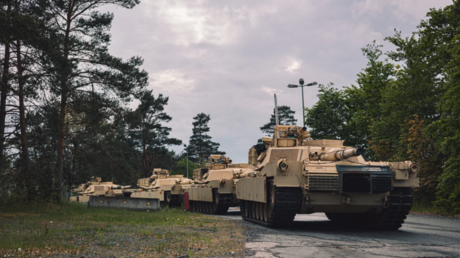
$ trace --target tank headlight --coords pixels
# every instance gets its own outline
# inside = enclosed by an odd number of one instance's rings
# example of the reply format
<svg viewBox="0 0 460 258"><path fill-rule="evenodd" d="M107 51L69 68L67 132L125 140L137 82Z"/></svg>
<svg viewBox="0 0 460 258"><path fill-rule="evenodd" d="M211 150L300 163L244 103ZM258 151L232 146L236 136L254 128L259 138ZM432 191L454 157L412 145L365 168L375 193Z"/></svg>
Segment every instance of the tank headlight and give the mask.
<svg viewBox="0 0 460 258"><path fill-rule="evenodd" d="M409 171L413 173L417 173L418 172L420 168L418 164L414 162L412 163L411 163L409 167Z"/></svg>
<svg viewBox="0 0 460 258"><path fill-rule="evenodd" d="M280 162L279 160L278 167L281 171L285 171L287 170L289 166L287 161L285 160L281 160Z"/></svg>
<svg viewBox="0 0 460 258"><path fill-rule="evenodd" d="M226 183L227 182L223 179L223 181L222 179L220 183L222 184L222 185Z"/></svg>

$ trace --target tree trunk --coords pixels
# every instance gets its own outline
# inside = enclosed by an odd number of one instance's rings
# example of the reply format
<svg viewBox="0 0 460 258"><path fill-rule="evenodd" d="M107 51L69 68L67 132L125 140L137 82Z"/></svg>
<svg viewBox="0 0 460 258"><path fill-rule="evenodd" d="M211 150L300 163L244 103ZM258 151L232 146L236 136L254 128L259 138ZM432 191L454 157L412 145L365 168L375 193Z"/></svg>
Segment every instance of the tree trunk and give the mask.
<svg viewBox="0 0 460 258"><path fill-rule="evenodd" d="M9 81L10 52L10 41L11 5L12 1L10 0L8 2L6 22L7 24L5 39L5 49L3 70L3 74L1 82L1 86L0 109L0 167L0 173L3 165L4 154L5 133L6 113L6 105L7 95L9 91L8 81Z"/></svg>
<svg viewBox="0 0 460 258"><path fill-rule="evenodd" d="M65 142L65 122L67 107L67 92L63 90L61 94L60 114L59 119L59 134L57 150L57 164L56 162L57 170L57 177L56 188L58 188L62 187L63 177L62 179L63 173L63 165Z"/></svg>
<svg viewBox="0 0 460 258"><path fill-rule="evenodd" d="M22 157L24 161L24 167L22 171L22 176L26 190L26 197L29 202L33 198L29 164L29 156L27 140L26 127L27 126L26 121L25 115L24 92L24 86L25 82L23 76L23 72L21 50L21 43L18 39L16 44L17 54L17 63L18 83L19 107L20 121L21 143L22 153Z"/></svg>
<svg viewBox="0 0 460 258"><path fill-rule="evenodd" d="M59 132L57 148L57 163L56 161L57 173L56 188L61 188L63 184L63 175L64 159L65 137L65 121L67 110L67 105L68 83L69 78L70 74L69 69L71 69L69 66L69 37L71 28L72 16L72 10L74 6L74 2L70 0L68 3L67 18L67 24L65 33L64 44L63 48L64 50L62 58L62 64L60 78L61 76L61 96L60 111L58 129Z"/></svg>

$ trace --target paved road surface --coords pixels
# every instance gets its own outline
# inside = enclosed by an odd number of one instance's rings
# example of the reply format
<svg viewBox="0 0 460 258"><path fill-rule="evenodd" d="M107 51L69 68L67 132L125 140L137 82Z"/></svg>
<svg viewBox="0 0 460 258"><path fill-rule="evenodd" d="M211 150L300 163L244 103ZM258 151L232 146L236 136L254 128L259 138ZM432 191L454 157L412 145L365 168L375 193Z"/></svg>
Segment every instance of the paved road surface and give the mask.
<svg viewBox="0 0 460 258"><path fill-rule="evenodd" d="M331 223L323 213L307 215L297 215L292 229L269 229L262 226L243 221L250 229L250 239L246 246L251 252L253 257L387 257L460 257L460 219L447 218L439 216L410 214L402 228L397 231L382 231L366 229L358 229L345 225L338 227ZM238 209L231 209L228 214L221 217L237 220L242 220Z"/></svg>

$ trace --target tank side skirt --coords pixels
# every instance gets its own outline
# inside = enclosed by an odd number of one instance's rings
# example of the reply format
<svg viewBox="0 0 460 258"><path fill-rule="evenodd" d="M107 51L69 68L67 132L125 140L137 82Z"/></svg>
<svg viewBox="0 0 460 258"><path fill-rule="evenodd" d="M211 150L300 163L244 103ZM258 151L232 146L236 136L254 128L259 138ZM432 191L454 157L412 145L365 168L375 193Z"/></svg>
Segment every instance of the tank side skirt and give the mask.
<svg viewBox="0 0 460 258"><path fill-rule="evenodd" d="M273 186L273 180L268 180L267 187L269 189L267 198L268 202L262 204L262 208L259 207L258 202L245 200L246 201L240 200L240 208L243 220L259 224L264 226L276 228L291 226L295 216L299 209L301 199L300 188L288 187L279 187ZM267 207L263 205L270 205L271 199L270 194L274 190L274 195L273 208L267 219L258 217L251 214L256 214L255 209L265 210ZM246 207L250 208L246 213Z"/></svg>
<svg viewBox="0 0 460 258"><path fill-rule="evenodd" d="M218 189L213 189L212 194L212 202L203 201L195 200L190 200L191 210L191 211L196 212L198 212L206 214L226 214L230 206L232 206L233 195L231 194L219 194L217 190Z"/></svg>

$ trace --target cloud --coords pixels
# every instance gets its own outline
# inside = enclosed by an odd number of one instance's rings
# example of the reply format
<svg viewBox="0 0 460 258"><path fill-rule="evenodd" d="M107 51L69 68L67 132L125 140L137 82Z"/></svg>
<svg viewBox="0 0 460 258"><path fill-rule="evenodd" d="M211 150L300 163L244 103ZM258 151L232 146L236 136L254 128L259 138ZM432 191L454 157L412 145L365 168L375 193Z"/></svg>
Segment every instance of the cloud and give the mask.
<svg viewBox="0 0 460 258"><path fill-rule="evenodd" d="M280 94L278 93L282 93L282 90L274 88L264 87L262 87L261 90L267 93L272 96L277 93Z"/></svg>
<svg viewBox="0 0 460 258"><path fill-rule="evenodd" d="M295 118L302 122L302 91L298 89L286 89L287 84L298 82L299 78L304 78L306 83L316 81L323 84L334 82L337 87L354 83L359 72L366 67L367 61L360 49L373 41L384 45L384 51L391 50L392 46L383 39L392 35L395 28L402 31L404 36L413 32L432 6L437 8L452 4L452 0L391 0L385 1L353 0L349 1L335 0L283 0L250 1L244 0L221 1L205 0L146 0L131 10L111 7L104 9L115 13L112 29L112 44L109 50L112 54L125 58L138 55L146 59L143 67L150 75L150 87L155 94L162 93L170 99L165 111L174 119L167 125L173 129L171 135L187 143L192 131L193 117L202 112L211 115L210 135L235 162L246 162L248 149L262 136L259 127L268 122L273 111L273 93L277 94L279 105L287 105L296 111ZM318 87L304 88L305 106L310 108L317 101Z"/></svg>
<svg viewBox="0 0 460 258"><path fill-rule="evenodd" d="M181 91L182 92L192 91L194 87L194 80L189 78L181 72L174 70L165 70L149 74L150 84L150 88L155 89L153 90L170 93Z"/></svg>
<svg viewBox="0 0 460 258"><path fill-rule="evenodd" d="M290 72L288 73L293 73L294 71L299 70L300 66L301 68L302 61L294 59L290 59L288 62L288 64L286 68L285 67L285 71Z"/></svg>

